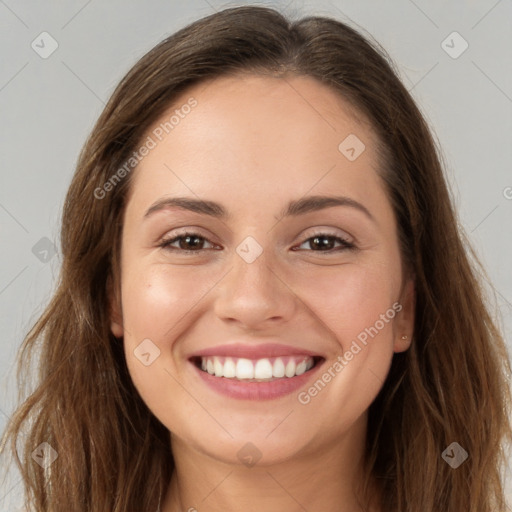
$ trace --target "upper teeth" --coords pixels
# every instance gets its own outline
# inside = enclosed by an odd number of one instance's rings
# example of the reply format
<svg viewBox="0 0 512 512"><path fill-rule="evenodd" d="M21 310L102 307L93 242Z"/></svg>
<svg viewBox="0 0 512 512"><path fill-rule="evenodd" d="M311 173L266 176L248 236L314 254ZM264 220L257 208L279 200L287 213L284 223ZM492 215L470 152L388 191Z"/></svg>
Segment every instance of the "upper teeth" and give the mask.
<svg viewBox="0 0 512 512"><path fill-rule="evenodd" d="M295 356L268 358L253 360L242 358L237 358L213 356L201 357L201 369L217 377L244 379L267 379L287 377L291 378L302 374L313 367L314 361L312 357L306 356Z"/></svg>

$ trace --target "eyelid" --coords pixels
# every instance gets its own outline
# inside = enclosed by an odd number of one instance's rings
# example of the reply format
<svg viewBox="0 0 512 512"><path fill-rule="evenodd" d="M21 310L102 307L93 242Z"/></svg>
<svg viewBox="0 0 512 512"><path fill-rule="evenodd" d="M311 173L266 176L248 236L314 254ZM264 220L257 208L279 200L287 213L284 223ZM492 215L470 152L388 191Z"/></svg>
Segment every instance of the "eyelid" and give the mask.
<svg viewBox="0 0 512 512"><path fill-rule="evenodd" d="M197 253L201 252L205 250L213 250L211 249L191 250L179 249L174 247L170 247L170 243L175 243L178 239L187 236L196 236L203 239L208 243L214 246L219 245L211 240L211 237L207 236L202 233L201 229L193 227L185 227L181 228L176 228L171 234L167 234L160 238L157 243L158 247L172 251L184 253Z"/></svg>
<svg viewBox="0 0 512 512"><path fill-rule="evenodd" d="M335 237L339 237L350 243L355 243L355 239L345 231L338 228L334 228L325 226L319 226L307 229L300 237L303 241L312 237L320 235L327 235ZM202 233L202 228L194 226L182 226L184 227L179 227L172 231L172 235L165 235L159 238L157 242L167 241L183 235L198 235L205 239L211 243L215 243L211 239L210 235L206 235ZM299 239L299 234L295 238Z"/></svg>
<svg viewBox="0 0 512 512"><path fill-rule="evenodd" d="M327 255L331 253L333 254L340 249L354 250L359 248L357 239L346 231L331 225L317 225L301 231L294 239L292 251L303 251L307 253L318 253ZM315 251L311 249L299 249L299 247L307 241L318 236L325 236L339 239L343 242L334 242L337 244L342 243L344 247L339 247L324 251L319 250Z"/></svg>
<svg viewBox="0 0 512 512"><path fill-rule="evenodd" d="M304 251L329 255L344 250L353 250L357 249L357 245L352 237L345 232L334 231L334 228L318 227L309 229L314 232L305 232L291 250L294 251L303 251L299 247L316 237L326 237L335 239L335 243L341 243L341 247L326 250L315 251L311 249ZM217 250L214 248L202 248L194 250L176 248L170 245L187 236L195 236L214 246L219 246L217 244L202 234L200 229L189 227L182 227L173 232L170 236L166 235L159 240L158 245L159 247L170 252L185 254L190 254L194 253L197 255L206 251ZM299 248L295 247L298 243Z"/></svg>
<svg viewBox="0 0 512 512"><path fill-rule="evenodd" d="M175 238L180 236L191 235L196 235L201 237L213 243L212 238L214 238L212 235L205 233L205 229L194 226L190 226L186 225L188 226L179 227L167 232L163 236L159 237L158 242L167 240L171 240Z"/></svg>
<svg viewBox="0 0 512 512"><path fill-rule="evenodd" d="M345 231L338 228L329 227L325 226L316 226L318 227L311 228L302 233L301 239L308 239L320 235L326 235L340 238L344 240L348 243L355 244L355 239Z"/></svg>

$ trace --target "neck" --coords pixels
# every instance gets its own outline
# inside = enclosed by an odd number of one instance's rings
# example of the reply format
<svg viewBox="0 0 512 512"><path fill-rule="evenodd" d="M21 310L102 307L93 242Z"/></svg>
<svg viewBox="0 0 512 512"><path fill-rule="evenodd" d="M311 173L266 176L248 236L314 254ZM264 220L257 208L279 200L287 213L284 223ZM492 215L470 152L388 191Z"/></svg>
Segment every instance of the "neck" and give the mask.
<svg viewBox="0 0 512 512"><path fill-rule="evenodd" d="M175 467L163 507L161 512L221 512L243 510L248 512L263 510L270 512L317 510L329 512L367 512L356 490L363 479L363 459L366 429L354 424L344 437L319 448L309 451L304 450L285 461L263 467L258 465L251 467L217 460L172 436L171 443L175 463ZM377 496L377 486L372 482L372 495ZM367 421L364 414L356 423ZM379 508L372 508L371 512L379 512Z"/></svg>

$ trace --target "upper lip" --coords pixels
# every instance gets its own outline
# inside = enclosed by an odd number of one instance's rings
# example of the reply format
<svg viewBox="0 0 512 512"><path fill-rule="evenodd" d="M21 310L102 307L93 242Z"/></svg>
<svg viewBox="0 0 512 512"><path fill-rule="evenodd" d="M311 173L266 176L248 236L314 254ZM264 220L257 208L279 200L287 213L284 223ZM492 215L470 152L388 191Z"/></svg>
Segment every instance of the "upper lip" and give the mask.
<svg viewBox="0 0 512 512"><path fill-rule="evenodd" d="M235 343L214 346L197 352L191 355L189 358L214 356L243 358L255 360L265 358L285 356L296 355L305 355L315 357L321 357L319 354L299 347L273 343L260 343L256 345L251 345Z"/></svg>

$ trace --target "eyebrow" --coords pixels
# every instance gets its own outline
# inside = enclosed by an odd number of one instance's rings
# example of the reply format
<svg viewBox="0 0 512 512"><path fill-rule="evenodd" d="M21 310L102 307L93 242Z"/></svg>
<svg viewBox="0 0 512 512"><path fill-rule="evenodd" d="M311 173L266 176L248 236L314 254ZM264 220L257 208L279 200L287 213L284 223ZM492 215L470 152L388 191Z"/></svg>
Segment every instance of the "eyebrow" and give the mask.
<svg viewBox="0 0 512 512"><path fill-rule="evenodd" d="M344 206L353 208L363 213L371 220L375 222L375 218L365 206L351 198L344 196L330 196L316 195L301 198L297 200L293 200L281 211L280 218L293 217L335 206ZM144 215L144 220L156 212L174 207L206 215L225 220L231 218L226 209L220 204L216 202L207 200L201 200L188 197L164 197L153 203Z"/></svg>

